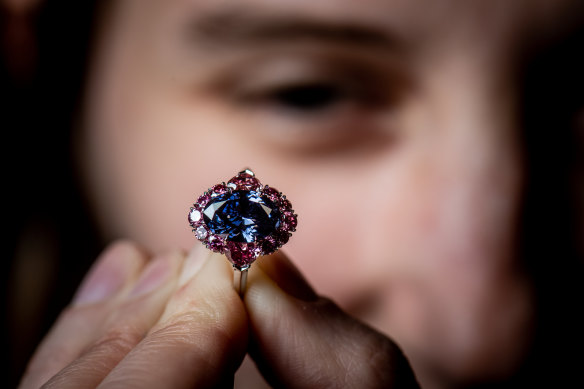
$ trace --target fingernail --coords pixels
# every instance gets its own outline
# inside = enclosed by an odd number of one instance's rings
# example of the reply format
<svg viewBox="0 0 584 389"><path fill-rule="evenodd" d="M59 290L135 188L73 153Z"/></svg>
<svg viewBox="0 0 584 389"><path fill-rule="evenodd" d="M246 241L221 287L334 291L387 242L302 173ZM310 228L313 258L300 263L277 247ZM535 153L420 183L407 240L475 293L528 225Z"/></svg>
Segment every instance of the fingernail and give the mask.
<svg viewBox="0 0 584 389"><path fill-rule="evenodd" d="M108 249L97 261L80 287L73 300L73 304L77 305L95 303L105 300L114 295L123 286L130 275L132 268L125 259L126 256L136 255L135 249L127 245L119 244Z"/></svg>
<svg viewBox="0 0 584 389"><path fill-rule="evenodd" d="M131 291L128 297L134 297L146 294L154 290L163 284L168 278L171 272L172 258L166 256L155 259L150 263L147 266Z"/></svg>
<svg viewBox="0 0 584 389"><path fill-rule="evenodd" d="M179 287L183 286L199 272L208 255L207 249L201 244L196 244L191 250L188 255L183 266L179 280Z"/></svg>
<svg viewBox="0 0 584 389"><path fill-rule="evenodd" d="M305 301L316 301L319 297L299 271L283 253L280 251L275 254L264 258L260 264L261 269L278 285L278 287L288 294L298 299Z"/></svg>

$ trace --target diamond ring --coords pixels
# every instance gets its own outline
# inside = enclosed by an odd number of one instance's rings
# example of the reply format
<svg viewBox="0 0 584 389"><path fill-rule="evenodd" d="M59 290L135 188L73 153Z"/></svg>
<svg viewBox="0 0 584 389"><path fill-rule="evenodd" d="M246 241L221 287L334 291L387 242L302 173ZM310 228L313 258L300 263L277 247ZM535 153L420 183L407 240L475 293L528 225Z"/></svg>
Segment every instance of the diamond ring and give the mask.
<svg viewBox="0 0 584 389"><path fill-rule="evenodd" d="M246 169L225 183L217 184L201 195L189 210L188 221L197 239L203 243L208 249L225 255L234 267L234 286L241 296L245 290L248 270L251 264L261 255L267 255L275 252L287 242L297 226L297 217L289 200L277 190L267 185L262 185L251 169Z"/></svg>

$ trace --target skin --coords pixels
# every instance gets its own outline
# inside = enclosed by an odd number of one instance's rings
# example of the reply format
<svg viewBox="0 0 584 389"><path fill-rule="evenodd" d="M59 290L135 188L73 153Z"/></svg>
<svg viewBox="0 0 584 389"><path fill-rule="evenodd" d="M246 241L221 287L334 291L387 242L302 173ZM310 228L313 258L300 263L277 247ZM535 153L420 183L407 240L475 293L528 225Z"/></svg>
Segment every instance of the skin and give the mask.
<svg viewBox="0 0 584 389"><path fill-rule="evenodd" d="M423 6L413 1L185 1L121 0L105 13L88 82L83 129L78 136L78 156L97 219L107 239L126 238L145 245L150 252L163 253L169 274L157 288L137 299L127 295L150 260L130 243L121 243L107 251L123 265L105 272L96 285L123 273L121 288L96 301L75 303L65 312L32 361L22 387L30 387L50 379L49 387L86 385L153 387L170 382L169 387L211 386L232 376L247 350L272 386L322 387L343 381L345 387L407 387L415 385L403 351L423 388L442 388L505 378L517 370L531 340L534 294L517 252L526 169L520 124L521 90L518 79L525 53L535 46L549 44L583 21L575 12L577 1L439 0ZM284 191L299 215L299 229L285 249L293 264L281 255L252 267L248 291L243 303L232 290L229 265L195 248L186 262L204 263L195 276L187 272L184 257L172 248L190 249L194 239L184 220L189 206L202 191L249 165L261 181ZM343 91L310 110L291 103L280 92L305 85L324 84ZM316 295L330 296L343 311L327 300ZM129 308L140 313L129 317Z"/></svg>

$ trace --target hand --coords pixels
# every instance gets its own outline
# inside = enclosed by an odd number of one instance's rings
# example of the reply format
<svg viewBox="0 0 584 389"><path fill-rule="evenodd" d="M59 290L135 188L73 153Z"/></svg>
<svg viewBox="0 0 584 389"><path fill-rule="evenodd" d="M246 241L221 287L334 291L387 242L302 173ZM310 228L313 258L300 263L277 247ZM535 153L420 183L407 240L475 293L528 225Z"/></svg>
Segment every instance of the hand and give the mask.
<svg viewBox="0 0 584 389"><path fill-rule="evenodd" d="M318 388L418 388L413 372L399 348L391 340L346 314L330 300L317 296L298 271L282 253L278 252L275 256L259 258L250 274L248 288L244 300L249 319L250 335L248 351L266 380L275 387Z"/></svg>
<svg viewBox="0 0 584 389"><path fill-rule="evenodd" d="M22 388L44 387L73 388L113 387L166 388L215 387L231 386L234 374L248 351L267 381L275 387L364 387L403 388L418 387L410 367L396 345L387 338L346 315L331 302L316 295L289 261L281 254L261 259L251 269L244 301L237 295L232 286L233 271L226 260L197 246L187 258L181 252L173 252L151 260L135 246L127 242L114 244L99 258L70 307L64 311L35 354L21 383Z"/></svg>

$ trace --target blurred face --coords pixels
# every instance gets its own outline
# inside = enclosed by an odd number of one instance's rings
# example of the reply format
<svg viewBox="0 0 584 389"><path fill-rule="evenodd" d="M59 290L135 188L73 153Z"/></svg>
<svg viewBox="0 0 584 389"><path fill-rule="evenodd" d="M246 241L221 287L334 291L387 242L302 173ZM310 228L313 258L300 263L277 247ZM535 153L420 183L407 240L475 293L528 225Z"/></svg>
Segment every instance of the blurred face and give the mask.
<svg viewBox="0 0 584 389"><path fill-rule="evenodd" d="M187 249L196 243L186 222L187 209L202 191L250 166L261 181L284 191L299 215L299 228L285 250L318 291L336 300L343 308L392 337L403 348L423 384L431 386L506 374L513 370L529 339L529 324L533 310L530 287L517 257L518 227L525 176L520 75L527 53L541 43L551 45L575 27L575 0L508 1L504 0L445 0L426 2L403 0L270 1L264 0L215 1L207 0L144 1L121 0L105 16L89 80L84 129L79 148L86 179L101 227L108 238L129 237L156 251L177 245Z"/></svg>

